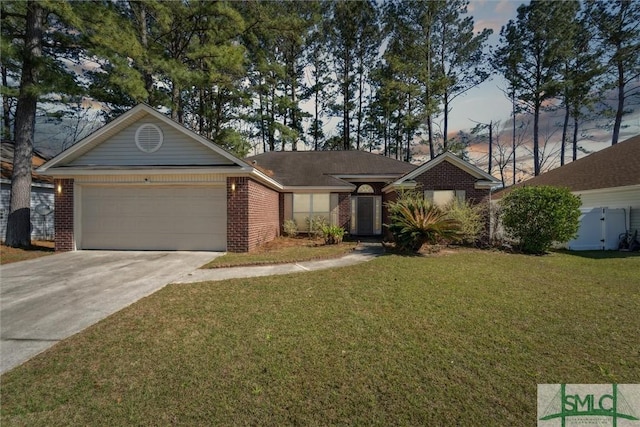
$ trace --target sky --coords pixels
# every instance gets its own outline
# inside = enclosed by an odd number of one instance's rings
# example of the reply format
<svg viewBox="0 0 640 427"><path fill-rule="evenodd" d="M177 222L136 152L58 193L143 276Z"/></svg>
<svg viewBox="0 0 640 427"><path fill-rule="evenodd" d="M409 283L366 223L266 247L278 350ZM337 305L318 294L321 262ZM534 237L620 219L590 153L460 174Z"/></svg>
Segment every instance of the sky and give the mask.
<svg viewBox="0 0 640 427"><path fill-rule="evenodd" d="M468 131L475 126L476 122L487 123L501 119L503 123L509 120L511 112L511 104L502 91L507 87L507 82L500 75L493 75L490 79L453 101L449 122L450 134L462 130ZM499 42L499 34L501 29L509 20L517 18L517 8L525 2L518 0L470 0L468 14L474 17L476 33L486 28L494 30L489 40L490 46L497 46ZM584 150L579 153L578 158L611 145L611 130L598 128L603 122L595 122L581 123L581 129L589 129L588 138L584 138L578 143ZM550 149L559 151L561 135L561 128L559 124L562 120L562 110L555 113L544 112L541 118L541 132L545 135L551 135L549 141ZM624 116L619 140L622 141L632 136L640 134L640 108L634 105L632 113ZM472 159L478 161L478 166L482 166L487 162L479 159L486 156L487 147L478 146L470 148L470 155ZM549 167L557 167L559 160L554 160ZM607 101L612 105L615 101L615 96ZM511 138L511 132L504 136Z"/></svg>
<svg viewBox="0 0 640 427"><path fill-rule="evenodd" d="M472 89L464 95L454 100L449 120L449 129L454 130L470 129L475 126L476 122L487 123L493 120L507 119L510 115L511 104L500 89L506 89L507 85L506 81L499 76L493 74L490 79L477 87ZM489 44L497 47L501 27L516 17L517 9L523 2L515 0L470 0L468 14L474 17L475 31L479 32L486 28L492 29L493 33L489 39Z"/></svg>

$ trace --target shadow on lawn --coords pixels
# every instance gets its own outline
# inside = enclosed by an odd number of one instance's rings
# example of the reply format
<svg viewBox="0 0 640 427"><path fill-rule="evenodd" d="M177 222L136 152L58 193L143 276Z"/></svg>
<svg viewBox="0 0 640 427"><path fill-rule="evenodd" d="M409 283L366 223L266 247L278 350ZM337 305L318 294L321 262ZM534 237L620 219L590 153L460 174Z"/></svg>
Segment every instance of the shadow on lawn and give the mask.
<svg viewBox="0 0 640 427"><path fill-rule="evenodd" d="M640 258L640 252L624 252L612 250L604 251L605 250L593 251L580 251L560 250L555 251L563 254L570 255L584 258L595 259L613 259L636 258Z"/></svg>

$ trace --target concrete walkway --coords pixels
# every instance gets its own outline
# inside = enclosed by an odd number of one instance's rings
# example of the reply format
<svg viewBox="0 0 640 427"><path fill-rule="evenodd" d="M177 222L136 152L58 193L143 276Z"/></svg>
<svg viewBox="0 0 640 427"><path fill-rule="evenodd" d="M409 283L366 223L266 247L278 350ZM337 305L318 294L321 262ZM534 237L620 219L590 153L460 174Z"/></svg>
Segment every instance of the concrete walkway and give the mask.
<svg viewBox="0 0 640 427"><path fill-rule="evenodd" d="M368 261L384 253L384 249L380 243L375 243L363 242L356 247L353 252L340 258L287 264L279 264L273 265L225 268L203 269L196 270L181 277L175 280L174 283L191 283L207 281L217 281L235 278L242 278L278 275L340 267L352 265Z"/></svg>

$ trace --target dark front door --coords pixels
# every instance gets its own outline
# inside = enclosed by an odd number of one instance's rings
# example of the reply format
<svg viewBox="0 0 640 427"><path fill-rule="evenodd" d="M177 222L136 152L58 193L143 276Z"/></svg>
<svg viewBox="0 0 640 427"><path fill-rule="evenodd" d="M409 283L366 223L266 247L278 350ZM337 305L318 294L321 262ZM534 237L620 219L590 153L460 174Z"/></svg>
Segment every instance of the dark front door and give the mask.
<svg viewBox="0 0 640 427"><path fill-rule="evenodd" d="M374 235L374 198L367 196L359 196L357 200L357 235Z"/></svg>

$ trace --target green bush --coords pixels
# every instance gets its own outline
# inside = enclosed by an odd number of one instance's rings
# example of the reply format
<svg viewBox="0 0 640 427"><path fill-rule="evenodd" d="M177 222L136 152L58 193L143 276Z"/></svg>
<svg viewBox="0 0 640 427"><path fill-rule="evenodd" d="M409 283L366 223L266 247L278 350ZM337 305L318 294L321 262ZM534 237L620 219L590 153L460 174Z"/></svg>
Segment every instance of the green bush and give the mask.
<svg viewBox="0 0 640 427"><path fill-rule="evenodd" d="M285 235L285 236L292 237L296 237L298 233L298 229L297 225L294 220L288 219L290 220L285 220L283 226L283 231Z"/></svg>
<svg viewBox="0 0 640 427"><path fill-rule="evenodd" d="M579 208L581 204L580 198L572 194L568 189L548 186L537 186L514 189L501 200L503 226L508 235L517 240L520 248L524 253L542 254L551 248L554 243L564 243L576 236L578 230L580 213Z"/></svg>
<svg viewBox="0 0 640 427"><path fill-rule="evenodd" d="M322 228L323 237L324 237L325 244L340 244L343 240L343 238L346 232L344 228L336 225L327 225L325 224Z"/></svg>
<svg viewBox="0 0 640 427"><path fill-rule="evenodd" d="M389 211L390 222L387 226L392 234L399 249L417 252L425 243L435 244L442 240L458 241L460 237L460 224L457 220L450 218L446 212L424 198L419 192L403 192L398 195L398 199L394 202L389 202L387 206Z"/></svg>
<svg viewBox="0 0 640 427"><path fill-rule="evenodd" d="M310 239L314 239L318 238L323 237L323 230L322 232L323 227L327 225L326 219L322 216L316 216L312 217L307 217L305 218L307 225L308 232L308 236Z"/></svg>
<svg viewBox="0 0 640 427"><path fill-rule="evenodd" d="M460 225L459 242L465 245L473 245L477 243L484 232L487 219L486 218L484 206L479 204L473 204L468 201L460 201L456 198L446 209L449 218L457 221Z"/></svg>

